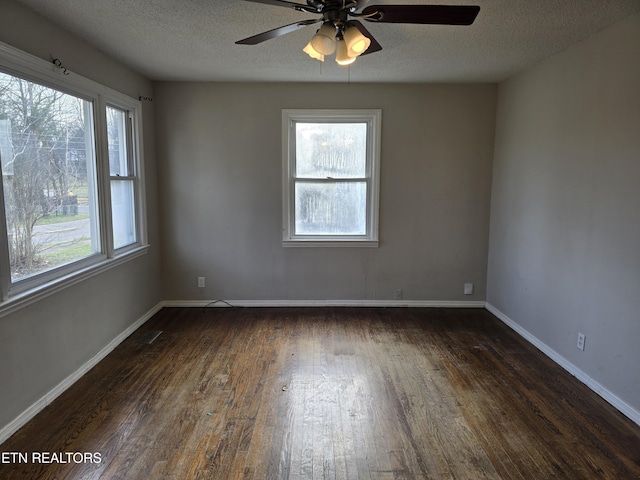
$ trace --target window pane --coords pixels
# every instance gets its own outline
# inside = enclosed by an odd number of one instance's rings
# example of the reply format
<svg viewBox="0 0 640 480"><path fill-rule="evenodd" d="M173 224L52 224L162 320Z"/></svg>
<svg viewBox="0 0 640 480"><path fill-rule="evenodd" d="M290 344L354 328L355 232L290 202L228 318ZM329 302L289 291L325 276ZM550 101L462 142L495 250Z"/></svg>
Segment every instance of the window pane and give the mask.
<svg viewBox="0 0 640 480"><path fill-rule="evenodd" d="M119 179L117 177L127 177L133 175L129 168L128 147L127 149L129 131L127 127L128 112L114 107L107 107L107 125L110 174L112 178L111 185L112 219L114 248L118 248L135 243L137 238L136 229L134 194L134 181L123 178Z"/></svg>
<svg viewBox="0 0 640 480"><path fill-rule="evenodd" d="M366 173L366 145L367 123L296 123L296 177L301 178L363 178Z"/></svg>
<svg viewBox="0 0 640 480"><path fill-rule="evenodd" d="M92 104L80 98L0 72L0 151L12 281L20 280L86 257L100 250L95 195L95 163L93 138Z"/></svg>
<svg viewBox="0 0 640 480"><path fill-rule="evenodd" d="M366 182L315 183L299 182L295 184L295 235L366 235Z"/></svg>
<svg viewBox="0 0 640 480"><path fill-rule="evenodd" d="M127 112L111 107L107 107L107 129L110 176L129 176L130 174L128 166L127 149L126 124Z"/></svg>
<svg viewBox="0 0 640 480"><path fill-rule="evenodd" d="M134 186L132 180L111 180L112 213L112 217L114 241L114 248L118 248L135 243L136 239L135 218L134 211Z"/></svg>

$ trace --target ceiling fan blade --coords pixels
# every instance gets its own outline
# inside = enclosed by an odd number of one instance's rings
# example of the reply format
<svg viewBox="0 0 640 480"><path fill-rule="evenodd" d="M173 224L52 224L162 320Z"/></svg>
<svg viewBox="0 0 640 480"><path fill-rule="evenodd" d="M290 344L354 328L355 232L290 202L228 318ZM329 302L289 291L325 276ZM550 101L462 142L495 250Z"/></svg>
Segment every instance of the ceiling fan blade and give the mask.
<svg viewBox="0 0 640 480"><path fill-rule="evenodd" d="M319 23L322 19L314 19L312 20L306 20L287 25L237 41L234 43L245 45L255 45L263 42L292 32L304 27L315 23Z"/></svg>
<svg viewBox="0 0 640 480"><path fill-rule="evenodd" d="M471 25L474 21L480 9L480 6L462 5L371 5L363 10L362 15L369 16L364 18L366 20L384 23L428 24L452 25Z"/></svg>
<svg viewBox="0 0 640 480"><path fill-rule="evenodd" d="M285 0L244 0L247 1L271 5L279 6L283 7L292 8L299 11L303 11L311 13L318 13L317 9L308 5L309 4L303 4L292 2Z"/></svg>
<svg viewBox="0 0 640 480"><path fill-rule="evenodd" d="M362 23L356 20L347 21L348 25L356 27L363 35L370 39L371 43L365 52L360 56L372 53L382 50L382 46L378 43L368 30L366 29Z"/></svg>

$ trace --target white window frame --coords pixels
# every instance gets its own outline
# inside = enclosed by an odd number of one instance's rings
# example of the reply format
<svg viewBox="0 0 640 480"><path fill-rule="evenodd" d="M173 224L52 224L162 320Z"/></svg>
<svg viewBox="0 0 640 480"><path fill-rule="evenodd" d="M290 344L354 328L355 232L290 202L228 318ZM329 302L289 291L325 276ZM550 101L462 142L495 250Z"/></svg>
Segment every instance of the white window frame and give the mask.
<svg viewBox="0 0 640 480"><path fill-rule="evenodd" d="M315 109L284 109L282 113L283 202L283 246L288 247L378 247L379 242L378 237L380 176L381 109L341 109L337 110ZM366 232L362 235L301 235L295 233L295 215L296 123L367 123L366 166L365 179L367 186ZM332 178L325 181L331 182Z"/></svg>
<svg viewBox="0 0 640 480"><path fill-rule="evenodd" d="M109 208L105 215L110 226L110 233L107 239L107 252L111 258L137 248L141 245L148 245L145 214L146 210L145 199L145 187L142 176L143 170L142 128L141 119L142 114L140 102L117 92L112 92L105 96L105 107L112 107L126 112L128 121L126 127L127 141L126 150L130 171L128 176L112 176L109 168L108 145L106 134L106 115L104 128L105 134L103 145L105 162L103 162L106 168L104 176L106 184L103 188L109 197L109 207L111 203L111 180L128 180L133 181L134 193L134 202L137 242L115 249L112 225L112 209Z"/></svg>
<svg viewBox="0 0 640 480"><path fill-rule="evenodd" d="M0 71L79 97L91 103L94 127L93 136L97 192L96 198L98 215L97 224L94 228L98 236L99 252L74 262L19 280L12 282L9 262L7 228L5 219L4 198L0 183L0 316L6 315L38 300L146 253L148 249L146 223L146 215L142 137L142 109L139 101L32 55L0 42ZM113 249L109 168L106 122L106 105L112 105L129 112L132 123L132 148L134 172L137 231L137 242L117 250Z"/></svg>

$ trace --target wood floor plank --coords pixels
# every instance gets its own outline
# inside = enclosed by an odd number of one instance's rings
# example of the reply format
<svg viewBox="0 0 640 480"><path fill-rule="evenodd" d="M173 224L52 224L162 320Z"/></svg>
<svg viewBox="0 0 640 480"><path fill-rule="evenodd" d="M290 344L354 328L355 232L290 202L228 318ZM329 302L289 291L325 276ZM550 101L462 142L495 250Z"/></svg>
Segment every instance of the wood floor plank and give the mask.
<svg viewBox="0 0 640 480"><path fill-rule="evenodd" d="M17 479L279 479L484 479L572 478L640 479L640 428L483 309L370 308L165 308L0 447L0 451L27 453L29 462L0 463L0 479ZM102 462L40 463L31 459L33 452L98 452ZM150 345L136 342L147 331L163 331Z"/></svg>

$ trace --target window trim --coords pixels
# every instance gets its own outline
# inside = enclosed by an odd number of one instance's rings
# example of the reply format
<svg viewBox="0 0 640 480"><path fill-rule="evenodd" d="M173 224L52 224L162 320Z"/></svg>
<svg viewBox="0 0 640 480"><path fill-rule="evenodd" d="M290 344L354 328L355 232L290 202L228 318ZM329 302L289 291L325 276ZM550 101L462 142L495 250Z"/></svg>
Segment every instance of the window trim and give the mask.
<svg viewBox="0 0 640 480"><path fill-rule="evenodd" d="M283 174L282 195L283 215L282 226L283 238L282 243L284 247L379 247L379 212L381 120L382 109L283 109L282 114L282 148ZM295 170L295 126L296 122L319 123L367 123L367 154L365 180L367 184L367 231L365 235L296 235L294 230L295 216L294 180ZM330 179L332 183L340 182L340 179Z"/></svg>
<svg viewBox="0 0 640 480"><path fill-rule="evenodd" d="M133 181L134 187L134 201L137 241L119 248L114 248L113 232L111 231L107 239L107 254L110 259L118 255L136 248L140 245L146 245L148 241L147 236L146 219L145 184L143 180L144 164L141 118L142 114L140 102L117 92L113 92L105 96L105 112L108 106L127 112L127 130L131 137L127 139L127 150L130 175L119 177L112 177L109 167L108 157L108 143L106 135L106 118L105 116L103 154L106 161L101 163L105 170L104 174L105 182L104 189L105 195L108 199L108 208L103 215L112 226L111 189L111 181L116 179Z"/></svg>
<svg viewBox="0 0 640 480"><path fill-rule="evenodd" d="M0 317L68 287L146 253L149 247L147 241L145 191L142 139L142 107L139 101L91 80L58 67L42 59L0 42L0 71L40 84L83 99L91 103L94 128L92 133L94 146L97 194L96 195L100 251L87 257L37 274L31 277L12 282L8 254L8 235L5 217L4 196L0 193ZM138 237L135 243L114 251L110 212L111 208L106 120L106 107L108 103L131 113L132 119L133 163L135 178L136 202L135 209Z"/></svg>

